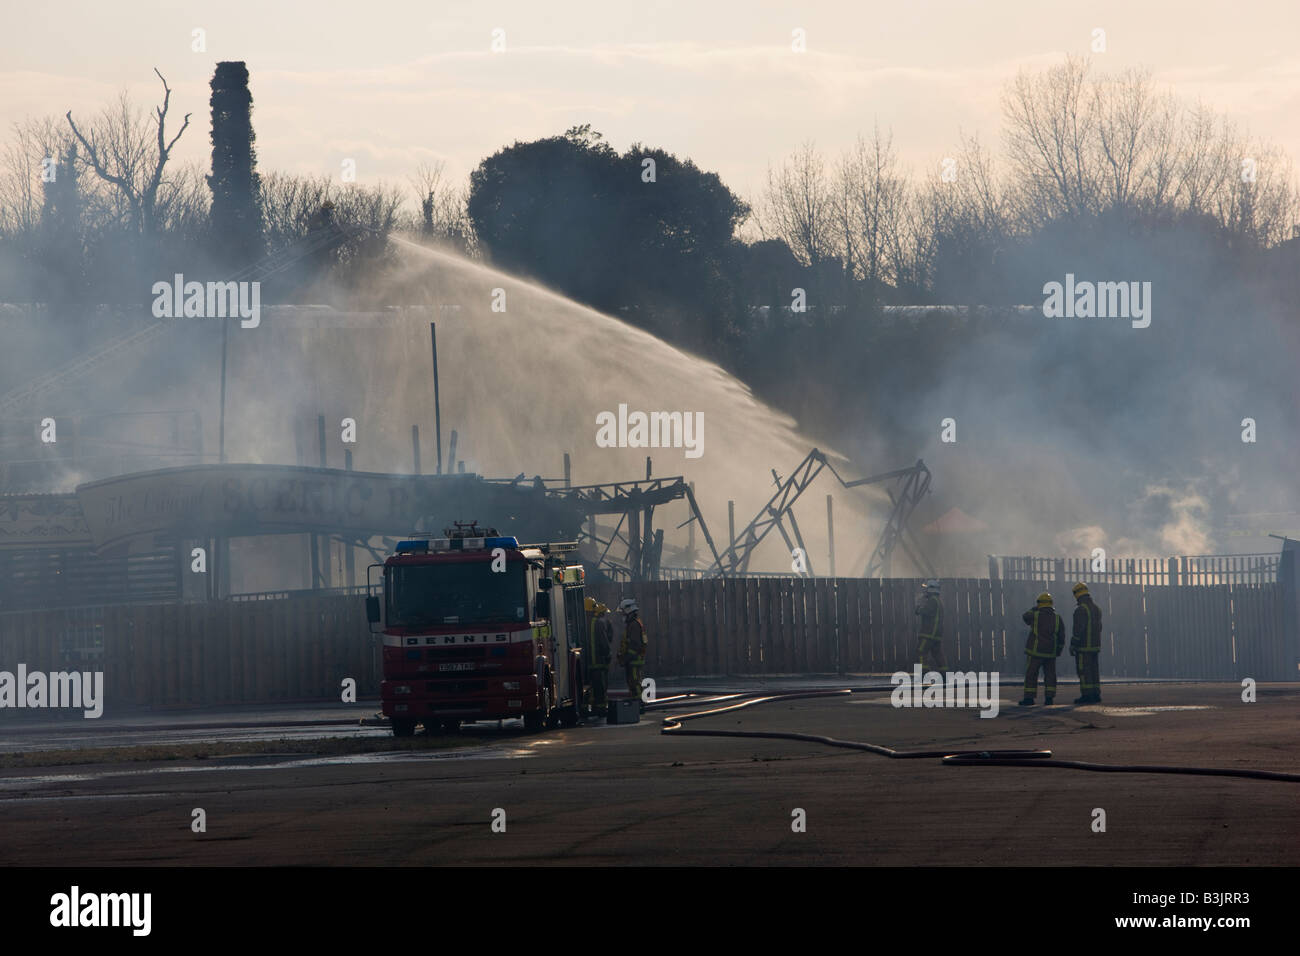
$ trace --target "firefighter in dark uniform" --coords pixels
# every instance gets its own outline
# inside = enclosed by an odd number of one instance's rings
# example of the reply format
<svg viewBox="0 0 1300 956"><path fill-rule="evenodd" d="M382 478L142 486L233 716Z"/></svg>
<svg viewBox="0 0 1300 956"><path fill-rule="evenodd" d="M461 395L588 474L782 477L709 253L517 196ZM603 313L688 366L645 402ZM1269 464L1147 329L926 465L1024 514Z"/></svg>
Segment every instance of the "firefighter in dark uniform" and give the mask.
<svg viewBox="0 0 1300 956"><path fill-rule="evenodd" d="M947 670L942 641L943 610L939 594L941 584L938 580L932 579L925 582L922 589L920 600L913 612L920 618L918 638L918 661L925 670L943 672Z"/></svg>
<svg viewBox="0 0 1300 956"><path fill-rule="evenodd" d="M638 615L639 609L635 600L630 598L622 601L618 610L624 614L626 626L618 657L619 663L624 666L628 690L631 697L639 702L641 713L646 707L641 699L642 688L641 686L642 674L648 643L644 626Z"/></svg>
<svg viewBox="0 0 1300 956"><path fill-rule="evenodd" d="M1101 646L1101 633L1102 617L1101 612L1094 602L1085 584L1077 583L1072 590L1077 602L1073 618L1073 636L1069 648L1075 656L1080 682L1081 695L1074 704L1100 703L1099 657Z"/></svg>
<svg viewBox="0 0 1300 956"><path fill-rule="evenodd" d="M1052 596L1045 592L1038 596L1035 608L1025 612L1021 618L1031 627L1026 644L1027 665L1024 689L1024 698L1018 703L1021 707L1035 704L1038 672L1041 668L1044 675L1045 705L1053 704L1056 691L1056 659L1065 647L1064 623L1054 609Z"/></svg>
<svg viewBox="0 0 1300 956"><path fill-rule="evenodd" d="M613 630L609 617L609 607L588 597L587 601L591 616L588 639L588 652L587 659L591 690L591 710L598 715L606 715L608 703L607 692Z"/></svg>

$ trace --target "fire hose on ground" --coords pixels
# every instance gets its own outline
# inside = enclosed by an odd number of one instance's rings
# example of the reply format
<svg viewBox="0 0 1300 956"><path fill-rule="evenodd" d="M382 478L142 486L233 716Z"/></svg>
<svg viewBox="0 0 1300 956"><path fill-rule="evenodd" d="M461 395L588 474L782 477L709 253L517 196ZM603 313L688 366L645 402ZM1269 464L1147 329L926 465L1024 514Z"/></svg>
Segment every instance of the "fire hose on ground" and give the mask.
<svg viewBox="0 0 1300 956"><path fill-rule="evenodd" d="M1300 774L1263 770L1157 765L1104 764L1053 758L1051 750L951 750L899 750L878 744L840 739L822 735L779 731L751 731L686 729L681 725L686 722L733 712L761 704L813 698L841 697L853 694L853 689L775 694L757 694L741 692L716 696L711 702L739 699L735 703L691 713L668 715L663 718L661 734L668 736L699 736L789 740L868 752L894 759L939 758L944 765L961 766L1043 767L1113 773L1141 773L1222 776L1300 783ZM661 709L689 699L689 693L650 703L647 708ZM863 689L887 689L883 686Z"/></svg>

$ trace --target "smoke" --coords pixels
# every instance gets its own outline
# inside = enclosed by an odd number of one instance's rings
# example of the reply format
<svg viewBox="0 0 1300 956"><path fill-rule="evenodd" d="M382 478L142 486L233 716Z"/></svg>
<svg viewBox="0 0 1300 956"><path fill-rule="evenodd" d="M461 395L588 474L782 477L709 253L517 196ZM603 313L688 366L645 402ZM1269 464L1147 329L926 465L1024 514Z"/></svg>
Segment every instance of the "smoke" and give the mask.
<svg viewBox="0 0 1300 956"><path fill-rule="evenodd" d="M1208 499L1186 487L1177 489L1166 486L1149 487L1137 504L1140 509L1152 514L1161 546L1167 554L1204 554L1210 552L1215 545L1209 529L1210 509Z"/></svg>
<svg viewBox="0 0 1300 956"><path fill-rule="evenodd" d="M1053 554L1088 555L1097 547L1119 556L1197 555L1211 553L1220 546L1213 533L1211 506L1208 499L1196 491L1193 482L1178 487L1165 484L1147 486L1137 499L1129 503L1130 520L1122 526L1138 529L1139 533L1133 536L1121 532L1108 534L1105 528L1096 524L1070 529L1055 536Z"/></svg>
<svg viewBox="0 0 1300 956"><path fill-rule="evenodd" d="M719 551L726 546L728 502L733 500L739 533L776 489L771 470L787 477L818 442L797 429L793 420L758 401L748 387L719 367L612 317L594 311L534 284L450 254L398 240L395 266L373 272L369 287L341 306L263 306L260 326L246 329L231 321L226 350L225 457L228 462L317 465L321 459L317 416L325 419L325 464L341 469L346 448L357 471L411 473L415 468L411 426L419 426L421 471L433 473L436 457L430 322L437 322L444 466L449 468L451 430L457 431L456 457L471 471L494 477L561 477L567 451L575 485L644 479L649 456L655 477L681 476L695 484L697 498ZM54 414L87 407L126 412L166 409L195 412L201 420L203 461L217 461L221 410L222 323L203 318L173 319L164 331L50 393L45 403ZM813 571L826 573L825 493L835 493L841 568L878 534L886 502L879 489L844 490L826 473L795 510ZM617 412L622 404L633 412L674 412L702 416L702 456L688 455L685 447L600 447L597 415ZM122 433L131 451L88 464L77 481L140 469L147 436ZM688 543L687 504L681 500L656 509L655 527L665 529L666 564ZM793 557L775 531L755 554L752 570L790 571ZM48 329L27 345L47 368ZM343 444L342 434L348 419L356 423L356 443ZM250 568L259 558L243 545L235 551ZM72 343L61 337L56 355L76 354ZM694 542L702 561L709 557L702 532ZM140 276L142 290L171 276ZM146 305L127 331L149 322ZM840 459L835 467L851 478L853 467ZM262 589L235 570L243 588ZM186 270L186 280L208 278L197 269ZM398 308L375 305L393 301L413 304ZM444 515L442 521L484 516Z"/></svg>
<svg viewBox="0 0 1300 956"><path fill-rule="evenodd" d="M715 543L725 546L728 502L733 500L739 532L776 489L771 470L786 478L812 446L840 448L859 469L837 462L846 476L903 467L923 456L933 473L933 496L913 526L956 507L989 526L987 531L923 539L944 574L978 574L988 553L1088 557L1096 546L1119 558L1212 552L1226 545L1214 532L1227 513L1293 510L1300 413L1291 383L1299 349L1290 305L1270 286L1241 278L1194 244L1175 253L1133 239L1098 255L1044 241L1035 250L1044 284L1071 274L1093 281L1151 282L1152 322L1146 329L1120 318L1045 318L1039 309L909 318L892 333L882 362L910 370L828 385L811 374L791 386L817 398L802 427L716 365L529 282L453 255L398 242L399 254L351 304L265 308L259 329L231 327L227 352L226 457L230 462L317 464L317 415L326 416L326 463L339 468L349 446L356 470L412 472L411 425L419 425L423 471L434 470L433 388L428 323L438 323L444 455L454 428L467 470L493 476L560 476L569 451L576 484L644 478L648 456L656 476L684 475L695 487ZM86 410L194 412L202 421L203 461L217 460L222 340L219 322L177 318L166 332L61 385L22 415L67 414ZM52 317L25 309L0 312L11 349L2 358L5 385L21 385L35 368L49 368L149 321L144 304L137 314ZM837 571L856 574L875 542L888 503L879 488L845 491L825 474L795 508L814 572L826 573L825 493L835 495ZM598 448L597 417L622 405L633 411L703 413L703 456L696 461L679 448ZM58 485L138 469L149 444L134 436L137 455L107 453ZM669 549L687 545L686 506L679 501L655 513ZM790 570L790 552L774 532L751 564L755 570ZM856 363L862 341L849 329L826 358ZM343 420L357 422L357 444L341 444ZM152 283L171 276L140 274L142 302ZM1257 441L1242 441L1245 418L1256 423ZM954 421L956 441L943 441L943 422ZM886 315L861 318L863 324L901 322Z"/></svg>
<svg viewBox="0 0 1300 956"><path fill-rule="evenodd" d="M1123 318L1046 318L1040 309L936 317L918 324L915 343L925 354L923 375L868 392L876 420L902 422L885 440L871 425L850 427L841 443L853 450L915 441L935 475L933 513L954 506L992 526L979 540L978 553L1087 557L1096 546L1113 556L1159 556L1209 553L1228 545L1214 533L1230 511L1294 511L1299 417L1293 382L1298 350L1293 306L1276 287L1244 274L1226 252L1187 239L1174 248L1125 236L1099 252L1043 241L1034 250L1043 284L1071 274L1094 281L1140 281L1152 284L1152 322L1144 329ZM936 555L948 573L975 573L979 568L954 548ZM942 441L941 422L954 420L957 441ZM1295 257L1285 247L1269 255Z"/></svg>

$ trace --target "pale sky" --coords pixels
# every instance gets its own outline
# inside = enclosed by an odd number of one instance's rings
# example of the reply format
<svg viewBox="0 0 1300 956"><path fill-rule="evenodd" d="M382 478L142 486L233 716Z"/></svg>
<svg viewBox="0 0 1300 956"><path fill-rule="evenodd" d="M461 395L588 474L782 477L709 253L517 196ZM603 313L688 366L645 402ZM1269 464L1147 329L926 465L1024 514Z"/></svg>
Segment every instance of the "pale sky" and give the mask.
<svg viewBox="0 0 1300 956"><path fill-rule="evenodd" d="M638 140L690 158L747 198L753 198L769 167L806 139L833 155L876 123L892 130L899 155L913 170L939 164L963 131L1000 144L1002 88L1022 66L1046 66L1091 49L1093 28L1105 29L1107 52L1093 55L1095 69L1107 72L1140 65L1185 98L1200 98L1258 136L1277 142L1300 166L1300 5L1291 0L1240 3L1113 0L916 0L912 2L759 2L561 0L513 2L353 2L282 0L203 2L68 0L55 6L9 0L0 23L0 128L31 113L90 117L124 88L151 109L162 90L151 70L157 65L173 88L172 130L186 111L196 114L175 155L207 164L209 80L217 60L245 60L250 68L260 169L338 175L344 158L356 159L358 183L401 183L420 161L442 159L458 184L483 157L518 139L534 139L588 121L619 151ZM806 31L807 53L790 50L795 29ZM492 31L504 30L506 52L491 53ZM206 52L191 51L195 28L206 30Z"/></svg>

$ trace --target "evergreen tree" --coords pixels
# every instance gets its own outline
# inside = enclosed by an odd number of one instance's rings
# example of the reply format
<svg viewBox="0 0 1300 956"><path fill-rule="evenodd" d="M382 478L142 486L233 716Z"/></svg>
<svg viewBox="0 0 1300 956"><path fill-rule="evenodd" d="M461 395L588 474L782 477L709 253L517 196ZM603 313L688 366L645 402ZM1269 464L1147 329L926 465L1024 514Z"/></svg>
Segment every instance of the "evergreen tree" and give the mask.
<svg viewBox="0 0 1300 956"><path fill-rule="evenodd" d="M260 259L265 252L260 201L260 179L256 170L255 135L251 121L252 97L249 88L249 73L243 61L225 61L218 63L211 82L212 146L212 174L206 178L212 194L210 220L216 261L233 269Z"/></svg>
<svg viewBox="0 0 1300 956"><path fill-rule="evenodd" d="M78 179L77 144L73 140L60 149L53 171L53 178L43 183L43 200L38 251L38 267L46 301L61 303L78 300L85 291L84 250L82 227L82 201Z"/></svg>

